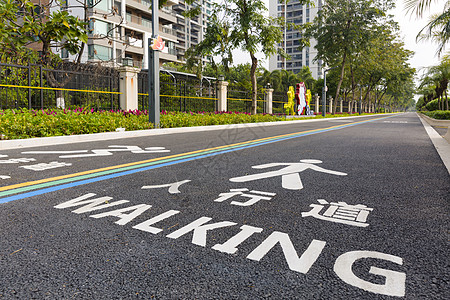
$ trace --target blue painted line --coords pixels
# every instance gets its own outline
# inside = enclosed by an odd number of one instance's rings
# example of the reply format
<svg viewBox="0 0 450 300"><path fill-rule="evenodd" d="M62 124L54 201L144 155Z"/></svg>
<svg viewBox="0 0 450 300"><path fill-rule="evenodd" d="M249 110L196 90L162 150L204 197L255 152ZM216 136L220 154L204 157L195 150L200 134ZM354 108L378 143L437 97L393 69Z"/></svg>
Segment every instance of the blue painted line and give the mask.
<svg viewBox="0 0 450 300"><path fill-rule="evenodd" d="M306 136L327 132L354 126L386 118L380 118L379 118L360 122L348 124L333 128L328 128L312 132L301 133L296 135L290 136L249 145L202 155L159 164L155 165L131 170L108 175L98 177L65 184L30 192L7 197L0 199L0 204L44 194L69 188L87 184L115 178L136 173L173 165L185 162L193 161L199 159L215 156L240 150L248 149L259 146L296 138Z"/></svg>

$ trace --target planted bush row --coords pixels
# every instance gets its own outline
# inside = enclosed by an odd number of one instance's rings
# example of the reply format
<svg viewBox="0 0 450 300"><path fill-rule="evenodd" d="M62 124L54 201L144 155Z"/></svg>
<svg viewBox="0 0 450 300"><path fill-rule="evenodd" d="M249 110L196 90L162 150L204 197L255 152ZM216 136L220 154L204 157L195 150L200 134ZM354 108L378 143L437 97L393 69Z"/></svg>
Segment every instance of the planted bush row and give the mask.
<svg viewBox="0 0 450 300"><path fill-rule="evenodd" d="M27 138L69 135L88 134L114 131L118 128L125 128L126 131L150 129L154 127L148 120L148 112L136 110L132 111L98 111L88 108L77 108L75 109L65 109L29 110L25 109L17 110L0 110L0 139L23 139ZM172 112L162 111L160 117L160 128L187 127L198 126L266 122L282 121L286 120L285 116L281 116L266 114L251 115L244 112ZM330 117L352 116L348 114L343 114L339 115L326 115ZM322 118L322 116L312 116L307 118Z"/></svg>
<svg viewBox="0 0 450 300"><path fill-rule="evenodd" d="M123 128L127 131L149 129L153 128L153 124L148 122L148 111L94 111L93 109L80 108L73 110L67 109L63 110L59 109L53 110L29 110L25 109L17 110L0 110L0 139L23 139L27 138L69 135L86 134L115 131L118 128ZM163 111L161 114L161 128L183 127L228 124L279 121L284 118L271 115L258 115L252 116L246 113L232 112L218 112L214 113L200 112L195 113L169 112Z"/></svg>
<svg viewBox="0 0 450 300"><path fill-rule="evenodd" d="M424 111L420 112L430 117L435 119L444 120L450 120L450 110L444 110L446 111L440 110L436 110L434 111Z"/></svg>

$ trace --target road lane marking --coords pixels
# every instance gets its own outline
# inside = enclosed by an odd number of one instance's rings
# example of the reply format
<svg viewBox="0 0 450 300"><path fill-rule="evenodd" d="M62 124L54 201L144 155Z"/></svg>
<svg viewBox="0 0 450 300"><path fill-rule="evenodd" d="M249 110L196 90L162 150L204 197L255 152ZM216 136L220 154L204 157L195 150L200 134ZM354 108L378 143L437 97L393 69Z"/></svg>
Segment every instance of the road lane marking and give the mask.
<svg viewBox="0 0 450 300"><path fill-rule="evenodd" d="M26 192L22 194L3 198L0 199L0 203L4 203L59 190L118 177L144 171L180 163L218 155L277 142L324 132L332 131L370 122L393 117L395 116L389 116L378 118L328 127L320 129L316 129L281 135L221 146L184 153L172 155L141 161L102 168L70 174L12 185L0 187L0 197ZM37 190L43 188L43 190Z"/></svg>

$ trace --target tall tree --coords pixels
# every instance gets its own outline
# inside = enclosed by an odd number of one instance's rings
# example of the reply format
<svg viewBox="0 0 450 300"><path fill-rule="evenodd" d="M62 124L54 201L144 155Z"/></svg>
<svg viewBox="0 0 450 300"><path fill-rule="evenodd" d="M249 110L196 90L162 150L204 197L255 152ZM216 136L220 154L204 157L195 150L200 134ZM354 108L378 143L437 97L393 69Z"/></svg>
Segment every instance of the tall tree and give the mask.
<svg viewBox="0 0 450 300"><path fill-rule="evenodd" d="M74 16L70 15L67 11L57 10L50 12L52 1L45 5L40 6L34 3L30 0L0 0L0 18L3 20L0 23L0 46L5 50L11 49L13 52L32 43L39 42L42 44L42 60L45 64L49 64L52 60L51 50L53 46L68 50L72 54L76 54L81 50L82 44L87 42L87 24L81 21Z"/></svg>
<svg viewBox="0 0 450 300"><path fill-rule="evenodd" d="M314 38L318 41L316 48L318 52L316 59L321 59L327 66L339 67L340 75L339 81L336 90L335 99L339 98L340 89L344 78L345 67L348 62L350 56L363 51L370 51L368 45L373 33L374 28L380 25L386 15L386 11L394 6L394 1L390 0L373 0L369 1L365 0L327 0L312 23L313 24L306 28L304 38L304 44L308 44L310 38ZM334 105L333 114L336 110L337 100Z"/></svg>
<svg viewBox="0 0 450 300"><path fill-rule="evenodd" d="M252 108L251 113L256 115L257 107L257 82L256 73L258 65L258 60L256 53L261 51L266 57L277 53L285 57L288 57L281 48L276 47L283 39L283 34L280 28L285 25L283 18L274 18L264 16L267 9L263 0L227 0L219 4L215 4L213 8L213 12L203 41L191 49L188 53L190 59L207 56L219 55L223 57L223 63L227 65L232 62L232 55L231 51L235 49L241 49L249 54L251 61L251 68L250 73L252 89ZM300 3L310 3L310 0L300 0Z"/></svg>

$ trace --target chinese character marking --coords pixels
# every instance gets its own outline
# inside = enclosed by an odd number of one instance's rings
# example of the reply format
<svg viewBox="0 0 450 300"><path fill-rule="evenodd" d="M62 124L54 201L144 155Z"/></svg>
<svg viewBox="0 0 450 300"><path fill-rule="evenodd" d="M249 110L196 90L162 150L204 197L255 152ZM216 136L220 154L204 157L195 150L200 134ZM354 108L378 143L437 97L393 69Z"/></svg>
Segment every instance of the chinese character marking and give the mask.
<svg viewBox="0 0 450 300"><path fill-rule="evenodd" d="M231 205L242 206L250 206L260 201L261 200L271 200L273 196L277 195L275 193L263 192L253 190L249 192L254 194L246 194L242 192L250 191L248 189L244 188L241 189L230 189L230 192L224 193L219 194L219 198L213 201L218 202L222 202L227 200L235 196L240 195L240 196L250 198L250 200L243 202L233 201L230 203ZM270 196L272 197L267 197Z"/></svg>
<svg viewBox="0 0 450 300"><path fill-rule="evenodd" d="M314 164L321 163L323 162L319 160L309 159L304 159L297 163L272 163L260 165L252 166L252 168L257 169L262 169L280 166L287 166L279 170L239 177L231 178L230 181L235 182L246 182L261 179L269 178L278 176L282 176L282 187L289 190L299 190L303 189L303 184L300 177L299 173L309 169L320 172L336 175L343 176L347 175L346 173L324 169Z"/></svg>
<svg viewBox="0 0 450 300"><path fill-rule="evenodd" d="M32 158L18 158L16 159L0 160L0 164L11 164L22 163L26 163L34 161L36 161L36 159Z"/></svg>
<svg viewBox="0 0 450 300"><path fill-rule="evenodd" d="M41 171L56 168L67 166L71 166L73 164L69 163L61 162L53 161L55 162L45 163L40 163L35 165L21 166L19 167L22 168L23 168L35 171Z"/></svg>
<svg viewBox="0 0 450 300"><path fill-rule="evenodd" d="M302 217L306 217L311 216L318 219L360 227L366 227L370 224L365 223L369 213L374 208L368 208L367 206L359 204L357 205L351 205L344 202L339 202L337 203L333 202L329 203L323 199L319 199L318 202L322 205L314 204L310 204L310 207L312 207L311 211L307 212L302 212ZM327 203L331 206L321 215L319 214Z"/></svg>
<svg viewBox="0 0 450 300"><path fill-rule="evenodd" d="M139 153L137 154L146 153L162 153L171 152L163 147L148 147L144 149L137 146L129 146L111 145L109 149L98 149L90 150L94 153L88 153L87 154L88 150L61 151L34 151L22 152L22 154L66 154L64 155L60 155L59 158L74 158L87 157L108 156L113 155L113 152L126 152L128 151L132 153Z"/></svg>
<svg viewBox="0 0 450 300"><path fill-rule="evenodd" d="M149 189L160 188L169 187L168 191L169 191L170 194L174 194L181 193L178 188L183 184L186 183L190 182L192 180L184 180L178 182L160 185L144 186L140 189Z"/></svg>

